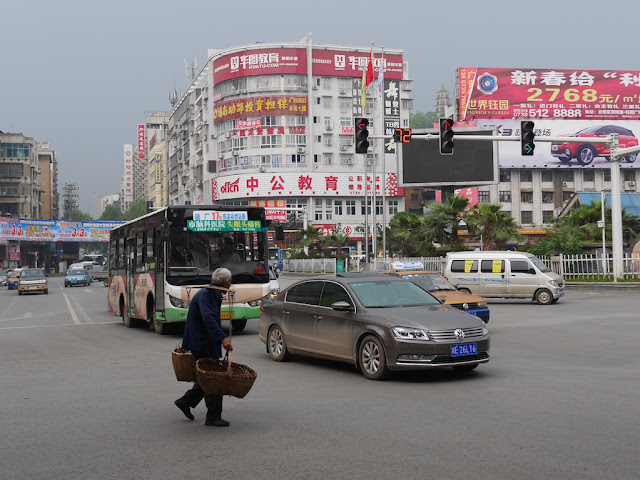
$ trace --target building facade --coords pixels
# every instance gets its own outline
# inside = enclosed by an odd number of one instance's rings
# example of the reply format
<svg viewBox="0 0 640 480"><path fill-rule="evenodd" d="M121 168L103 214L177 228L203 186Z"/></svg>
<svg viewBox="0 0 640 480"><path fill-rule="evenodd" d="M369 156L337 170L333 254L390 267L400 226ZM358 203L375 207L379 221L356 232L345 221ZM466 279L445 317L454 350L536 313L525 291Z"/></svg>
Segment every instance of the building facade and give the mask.
<svg viewBox="0 0 640 480"><path fill-rule="evenodd" d="M60 218L59 213L59 195L57 185L58 176L57 163L55 151L50 149L49 143L41 142L37 142L37 149L39 179L38 182L41 188L41 193L40 200L41 204L40 209L40 219L47 220L56 220Z"/></svg>
<svg viewBox="0 0 640 480"><path fill-rule="evenodd" d="M313 225L325 231L340 231L355 241L364 238L364 225L375 211L377 224L388 222L393 214L404 209L404 193L398 184L395 145L392 139L370 141L369 153L356 155L354 144L354 118L365 117L370 121L369 130L372 135L393 135L394 128L409 126L412 84L402 50L379 50L367 48L314 45L309 36L297 43L252 45L210 52L208 61L185 93L175 105L169 119L168 162L168 199L170 204L206 204L213 202L240 205L262 205L271 208L269 215L273 221L289 222L297 220L295 228L301 227L303 215ZM365 106L361 101L363 73L372 55L374 80L365 92ZM384 69L381 94L377 87L381 64ZM372 196L364 197L366 192L376 192L375 209Z"/></svg>
<svg viewBox="0 0 640 480"><path fill-rule="evenodd" d="M167 205L167 171L168 145L167 141L169 125L169 112L152 112L148 114L145 126L146 152L146 179L147 189L146 198L152 208L158 208Z"/></svg>

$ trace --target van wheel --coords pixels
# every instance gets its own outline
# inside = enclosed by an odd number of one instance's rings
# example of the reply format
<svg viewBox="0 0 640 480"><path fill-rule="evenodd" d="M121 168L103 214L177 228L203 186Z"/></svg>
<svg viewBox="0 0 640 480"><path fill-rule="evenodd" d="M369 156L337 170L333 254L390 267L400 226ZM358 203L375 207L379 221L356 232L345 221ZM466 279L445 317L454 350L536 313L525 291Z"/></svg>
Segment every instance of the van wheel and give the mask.
<svg viewBox="0 0 640 480"><path fill-rule="evenodd" d="M535 299L539 305L548 305L552 303L553 301L553 297L550 291L546 289L541 289L536 292L535 297Z"/></svg>
<svg viewBox="0 0 640 480"><path fill-rule="evenodd" d="M465 288L461 288L457 290L460 292L467 293L467 294L471 294L471 291L469 289Z"/></svg>

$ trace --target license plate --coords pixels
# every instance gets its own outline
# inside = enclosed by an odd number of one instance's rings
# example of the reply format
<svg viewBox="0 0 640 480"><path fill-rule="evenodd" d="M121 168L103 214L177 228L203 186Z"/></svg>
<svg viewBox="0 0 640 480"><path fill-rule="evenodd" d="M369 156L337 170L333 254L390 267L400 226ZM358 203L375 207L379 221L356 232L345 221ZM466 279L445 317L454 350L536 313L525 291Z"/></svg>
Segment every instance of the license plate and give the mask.
<svg viewBox="0 0 640 480"><path fill-rule="evenodd" d="M452 357L456 357L470 355L477 355L477 343L470 343L466 344L452 345L450 347L450 353Z"/></svg>
<svg viewBox="0 0 640 480"><path fill-rule="evenodd" d="M233 319L234 317L234 313L232 312L221 312L221 319L224 320Z"/></svg>

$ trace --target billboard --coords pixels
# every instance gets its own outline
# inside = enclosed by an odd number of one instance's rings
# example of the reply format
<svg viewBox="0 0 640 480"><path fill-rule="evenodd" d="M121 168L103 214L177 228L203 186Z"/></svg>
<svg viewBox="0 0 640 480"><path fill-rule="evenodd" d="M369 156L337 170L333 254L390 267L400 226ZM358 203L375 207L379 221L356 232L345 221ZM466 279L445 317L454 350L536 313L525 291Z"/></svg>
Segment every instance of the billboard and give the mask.
<svg viewBox="0 0 640 480"><path fill-rule="evenodd" d="M133 202L133 161L132 144L125 144L124 147L124 200L125 204Z"/></svg>
<svg viewBox="0 0 640 480"><path fill-rule="evenodd" d="M495 135L495 128L454 128L454 153L450 155L441 155L439 150L438 131L433 129L425 130L413 130L413 135L410 143L398 143L399 159L398 171L400 176L399 182L403 187L410 186L414 187L459 185L463 186L493 184L498 183L499 177L497 142L479 140L475 141L471 140L467 141L457 140L455 136L470 135ZM425 133L430 133L435 137L430 140L422 140L415 138Z"/></svg>
<svg viewBox="0 0 640 480"><path fill-rule="evenodd" d="M293 95L267 95L269 96L246 97L217 103L213 111L214 124L237 118L260 117L267 115L307 115L308 103L307 96ZM261 130L263 127L255 127Z"/></svg>
<svg viewBox="0 0 640 480"><path fill-rule="evenodd" d="M85 242L108 242L111 229L125 222L101 222L97 221L81 222L54 220L38 220L0 217L0 239L18 241L46 241L53 242L62 241Z"/></svg>
<svg viewBox="0 0 640 480"><path fill-rule="evenodd" d="M640 119L640 71L620 70L572 70L499 68L460 67L458 71L460 120L499 118L517 119L521 118L540 119L593 120L603 121Z"/></svg>
<svg viewBox="0 0 640 480"><path fill-rule="evenodd" d="M499 164L500 168L552 168L573 167L610 168L608 157L609 151L604 144L589 143L590 139L604 137L612 133L618 133L621 148L638 145L640 130L640 121L618 121L554 120L536 120L534 130L537 139L544 137L566 137L580 138L580 143L542 142L534 140L535 148L533 156L521 156L521 146L519 141L498 142ZM477 120L477 126L496 127L498 136L520 138L520 120ZM636 155L631 155L619 164L624 168L640 167L640 160L636 161Z"/></svg>
<svg viewBox="0 0 640 480"><path fill-rule="evenodd" d="M146 159L146 151L145 128L145 124L138 124L137 129L137 143L138 159Z"/></svg>
<svg viewBox="0 0 640 480"><path fill-rule="evenodd" d="M212 201L240 198L244 196L249 197L278 197L296 195L353 196L364 196L367 183L363 172L358 174L341 172L329 173L300 173L290 172L270 173L261 173L221 176L212 179ZM387 173L384 183L381 174L376 174L375 188L378 195L382 194L383 187L387 196L404 196L404 190L399 187L396 173ZM368 180L369 194L373 187L372 175L368 174Z"/></svg>

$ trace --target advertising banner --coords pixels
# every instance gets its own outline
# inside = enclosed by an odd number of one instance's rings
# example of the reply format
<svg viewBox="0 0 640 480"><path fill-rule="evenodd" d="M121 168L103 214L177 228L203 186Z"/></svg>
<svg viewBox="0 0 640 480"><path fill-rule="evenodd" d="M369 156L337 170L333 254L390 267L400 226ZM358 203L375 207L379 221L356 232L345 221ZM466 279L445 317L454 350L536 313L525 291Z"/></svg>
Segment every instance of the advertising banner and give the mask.
<svg viewBox="0 0 640 480"><path fill-rule="evenodd" d="M399 86L398 81L385 78L384 81L383 100L384 110L384 135L393 137L386 141L385 146L385 153L396 154L396 143L393 136L396 128L400 128L400 109Z"/></svg>
<svg viewBox="0 0 640 480"><path fill-rule="evenodd" d="M213 117L216 124L230 119L250 117L261 117L267 115L307 115L307 107L308 103L307 96L270 95L266 96L248 97L236 100L227 101L216 104Z"/></svg>
<svg viewBox="0 0 640 480"><path fill-rule="evenodd" d="M280 173L256 173L252 175L231 175L212 179L212 201L243 197L276 197L296 195L354 196L364 196L366 183L364 173L360 174L342 173L307 173L284 172ZM404 189L399 187L396 173L387 173L384 185L386 195L396 197L404 195ZM382 175L376 175L376 193L382 195L383 182ZM368 188L370 193L373 188L372 174L368 174Z"/></svg>
<svg viewBox="0 0 640 480"><path fill-rule="evenodd" d="M125 144L124 147L124 203L130 202L129 203L133 202L133 163L132 144Z"/></svg>
<svg viewBox="0 0 640 480"><path fill-rule="evenodd" d="M537 139L543 137L564 137L582 140L578 143L544 142L535 142L534 156L521 156L521 142L497 142L499 164L500 168L542 168L577 167L610 168L610 163L608 159L609 151L604 144L590 143L589 139L605 137L612 133L618 133L621 148L638 145L638 139L636 135L640 133L640 121L600 121L568 120L534 120L534 132ZM520 120L477 120L478 126L497 126L497 135L520 138ZM640 161L636 161L636 155L630 155L620 162L621 168L636 168L640 166Z"/></svg>
<svg viewBox="0 0 640 480"><path fill-rule="evenodd" d="M145 124L138 124L137 128L138 150L138 159L146 159L146 152L145 129Z"/></svg>
<svg viewBox="0 0 640 480"><path fill-rule="evenodd" d="M286 200L282 199L269 199L267 200L249 200L249 206L258 206L268 208L266 211L266 219L274 221L287 221L287 214L286 210L273 210L279 208L286 208Z"/></svg>
<svg viewBox="0 0 640 480"><path fill-rule="evenodd" d="M52 242L63 241L86 242L107 242L111 229L125 222L77 222L54 220L56 221L9 218L0 217L0 239L18 241L47 241Z"/></svg>
<svg viewBox="0 0 640 480"><path fill-rule="evenodd" d="M542 119L592 120L605 121L640 118L640 71L608 70L571 70L461 67L458 69L460 100L460 120L498 118L517 119L521 118Z"/></svg>
<svg viewBox="0 0 640 480"><path fill-rule="evenodd" d="M362 71L367 67L370 56L370 51L356 52L341 51L335 50L313 49L313 64L312 69L313 75L349 77L362 77ZM402 55L385 53L384 58L384 78L399 80L403 78L403 59ZM380 67L381 57L380 53L374 50L373 55L373 64L374 78L377 79Z"/></svg>

